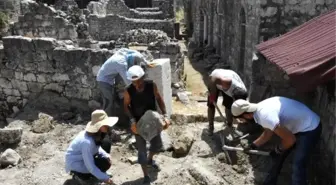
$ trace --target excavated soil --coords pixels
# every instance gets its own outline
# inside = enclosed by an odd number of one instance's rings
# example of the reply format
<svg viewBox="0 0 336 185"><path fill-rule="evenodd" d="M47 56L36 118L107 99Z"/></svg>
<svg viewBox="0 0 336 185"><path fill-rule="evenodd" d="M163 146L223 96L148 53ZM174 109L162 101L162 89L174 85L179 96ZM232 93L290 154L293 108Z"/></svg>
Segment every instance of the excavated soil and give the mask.
<svg viewBox="0 0 336 185"><path fill-rule="evenodd" d="M231 165L226 164L219 142L218 136L210 137L207 134L207 123L193 123L187 124L172 125L168 130L168 132L174 142L183 131L188 130L193 134L194 138L192 149L186 157L178 158L174 158L171 152L163 152L156 156L156 161L160 164L162 170L158 173L151 171L152 184L173 185L189 184L190 185L206 185L229 184L236 185L251 184L258 184L264 176L265 166L269 161L268 157L256 156L248 157L247 154L231 152L230 155L235 164ZM46 133L36 134L31 131L31 125L32 121L25 121L25 117L24 113L19 116L22 121L13 121L8 127L21 127L24 129L21 142L18 146L11 147L20 154L23 160L18 166L5 168L0 170L0 182L4 185L54 185L71 184L70 175L66 174L64 168L64 157L65 151L71 140L76 134L84 129L86 121L82 121L79 125L57 121L53 123L54 128L50 131ZM111 155L113 165L109 171L113 176L114 182L119 185L131 185L141 184L142 180L142 172L139 164L130 164L127 159L136 156L136 150L129 147L128 141L131 135L121 130L115 130L121 137L121 141L113 143ZM216 123L215 127L217 131L221 130L223 127L221 123ZM26 117L32 117L27 114Z"/></svg>

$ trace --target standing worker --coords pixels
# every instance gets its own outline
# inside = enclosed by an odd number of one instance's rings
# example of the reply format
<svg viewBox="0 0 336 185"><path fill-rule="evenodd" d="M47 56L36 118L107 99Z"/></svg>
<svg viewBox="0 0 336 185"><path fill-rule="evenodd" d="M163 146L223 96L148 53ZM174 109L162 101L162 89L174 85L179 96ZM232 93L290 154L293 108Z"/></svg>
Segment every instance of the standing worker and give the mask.
<svg viewBox="0 0 336 185"><path fill-rule="evenodd" d="M308 161L308 157L319 140L321 133L321 128L320 117L306 106L298 101L283 97L272 97L260 102L259 104L250 103L244 100L238 100L234 102L231 109L233 114L237 119L246 120L253 120L264 128L264 133L245 149L256 149L269 141L274 133L281 138L281 143L270 152L273 160L272 166L266 179L263 185L275 185L283 163L290 151L295 150L292 171L292 185L307 185L306 168Z"/></svg>
<svg viewBox="0 0 336 185"><path fill-rule="evenodd" d="M220 92L223 97L223 103L222 103L225 107L226 118L227 124L229 128L233 129L232 124L233 120L232 116L231 109L232 104L235 100L242 99L246 100L248 96L247 90L243 82L237 73L231 70L223 69L215 69L210 75L209 90L208 105L209 133L209 135L213 135L214 128L214 124L215 108L214 103L216 103ZM242 135L236 131L232 133L235 135Z"/></svg>
<svg viewBox="0 0 336 185"><path fill-rule="evenodd" d="M147 166L152 167L159 171L160 167L155 162L152 157L161 150L162 144L161 135L159 134L153 138L150 142L149 155L147 155L146 140L137 133L136 126L137 123L140 119L148 110L157 111L156 103L157 103L163 115L164 120L166 124L164 127L165 130L170 124L166 110L165 104L157 88L156 84L152 81L148 80L144 80L145 71L139 66L132 66L128 71L128 77L133 83L125 90L124 97L124 109L126 113L129 117L131 122L131 131L135 134L136 144L138 152L138 161L142 168L144 176L144 184L149 184L151 180L149 176Z"/></svg>
<svg viewBox="0 0 336 185"><path fill-rule="evenodd" d="M127 79L126 75L128 68L134 65L139 65L145 68L149 63L145 59L143 55L137 51L125 48L122 48L113 55L103 64L98 72L97 77L98 86L102 94L103 98L103 108L106 113L110 116L112 116L114 112L114 107L115 93L114 89L115 85L115 79L117 75L120 75L126 85L130 85L130 80Z"/></svg>

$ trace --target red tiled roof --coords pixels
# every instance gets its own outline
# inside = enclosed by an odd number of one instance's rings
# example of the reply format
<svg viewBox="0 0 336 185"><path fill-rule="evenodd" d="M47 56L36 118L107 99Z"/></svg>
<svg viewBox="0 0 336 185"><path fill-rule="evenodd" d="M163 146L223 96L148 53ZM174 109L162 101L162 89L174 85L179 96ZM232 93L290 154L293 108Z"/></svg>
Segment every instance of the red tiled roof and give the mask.
<svg viewBox="0 0 336 185"><path fill-rule="evenodd" d="M336 46L336 9L330 12L315 18L297 27L286 34L262 43L256 46L258 51L268 59L269 61L274 63L287 73L292 84L300 91L308 91L325 82L335 79L336 67L335 68Z"/></svg>

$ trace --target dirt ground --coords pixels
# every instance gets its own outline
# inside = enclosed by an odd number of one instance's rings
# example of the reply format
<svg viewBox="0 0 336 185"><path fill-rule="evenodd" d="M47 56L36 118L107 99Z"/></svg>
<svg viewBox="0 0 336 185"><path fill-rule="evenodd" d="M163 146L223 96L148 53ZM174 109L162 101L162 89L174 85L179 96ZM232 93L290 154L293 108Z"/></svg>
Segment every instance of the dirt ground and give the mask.
<svg viewBox="0 0 336 185"><path fill-rule="evenodd" d="M206 135L206 129L207 123L194 123L196 124L177 125L173 125L167 130L173 141L174 141L183 130L188 130L192 132L195 140L193 145L198 146L190 154L182 158L172 158L172 152L161 153L155 158L162 169L158 174L153 171L151 172L152 184L181 185L180 184L198 185L205 184L213 185L218 184L234 184L238 185L245 184L254 184L254 173L249 166L249 163L243 160L247 160L246 156L241 158L235 165L231 166L223 163L221 158L222 154L217 139L213 139ZM0 182L4 185L63 185L71 177L64 171L64 157L65 151L72 138L79 132L84 129L84 125L79 125L65 124L60 122L54 123L54 127L49 133L36 134L31 131L30 122L18 121L10 123L9 127L15 127L19 126L24 129L21 143L14 148L21 156L23 160L18 166L6 168L0 170ZM142 171L138 164L131 165L127 160L129 157L136 156L136 151L130 148L127 141L130 135L124 133L120 142L113 143L111 155L113 165L109 171L113 176L114 182L119 185L130 185L141 184L142 180ZM216 129L218 130L223 127L220 123L216 123ZM122 131L117 132L122 134Z"/></svg>

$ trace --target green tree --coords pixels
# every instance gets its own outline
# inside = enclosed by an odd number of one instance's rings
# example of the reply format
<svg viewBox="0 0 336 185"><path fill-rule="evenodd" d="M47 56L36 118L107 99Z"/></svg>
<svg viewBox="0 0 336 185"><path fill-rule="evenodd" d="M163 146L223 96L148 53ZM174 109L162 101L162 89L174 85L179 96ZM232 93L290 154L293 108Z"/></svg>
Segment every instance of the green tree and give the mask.
<svg viewBox="0 0 336 185"><path fill-rule="evenodd" d="M0 30L5 28L9 23L9 19L8 15L4 12L0 12Z"/></svg>

